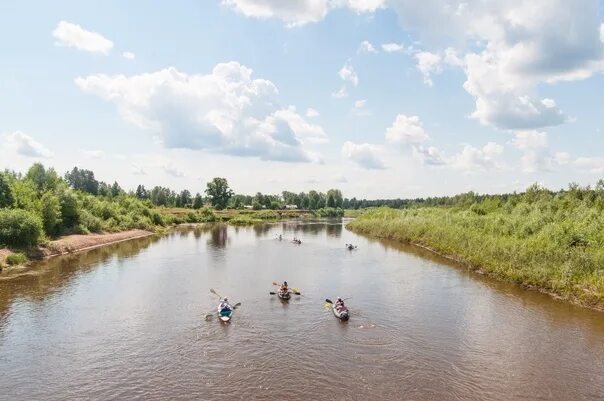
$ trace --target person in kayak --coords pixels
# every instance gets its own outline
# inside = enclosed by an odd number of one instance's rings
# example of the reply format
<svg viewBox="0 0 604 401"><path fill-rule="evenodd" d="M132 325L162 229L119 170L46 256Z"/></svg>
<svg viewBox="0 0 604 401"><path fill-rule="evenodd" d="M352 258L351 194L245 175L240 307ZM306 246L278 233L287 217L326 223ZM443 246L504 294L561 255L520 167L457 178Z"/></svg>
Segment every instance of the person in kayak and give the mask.
<svg viewBox="0 0 604 401"><path fill-rule="evenodd" d="M287 281L284 281L280 288L280 292L283 293L287 293L289 290L288 286Z"/></svg>
<svg viewBox="0 0 604 401"><path fill-rule="evenodd" d="M225 310L230 311L231 309L230 305L226 296L220 300L219 308L221 311Z"/></svg>
<svg viewBox="0 0 604 401"><path fill-rule="evenodd" d="M345 307L344 302L344 300L340 297L338 297L334 305L334 307L338 310L340 310Z"/></svg>

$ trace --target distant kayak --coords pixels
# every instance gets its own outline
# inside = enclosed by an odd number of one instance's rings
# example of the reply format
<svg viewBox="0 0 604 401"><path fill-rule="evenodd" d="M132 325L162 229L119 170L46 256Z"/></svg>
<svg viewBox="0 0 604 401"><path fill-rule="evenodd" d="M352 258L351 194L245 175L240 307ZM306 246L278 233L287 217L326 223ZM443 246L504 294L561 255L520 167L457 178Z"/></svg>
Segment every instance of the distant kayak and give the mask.
<svg viewBox="0 0 604 401"><path fill-rule="evenodd" d="M278 290L277 295L280 299L286 300L289 300L291 297L291 292L289 291L279 291Z"/></svg>
<svg viewBox="0 0 604 401"><path fill-rule="evenodd" d="M345 321L349 320L349 311L347 307L343 306L337 309L335 305L332 308L333 314L339 319L343 321Z"/></svg>

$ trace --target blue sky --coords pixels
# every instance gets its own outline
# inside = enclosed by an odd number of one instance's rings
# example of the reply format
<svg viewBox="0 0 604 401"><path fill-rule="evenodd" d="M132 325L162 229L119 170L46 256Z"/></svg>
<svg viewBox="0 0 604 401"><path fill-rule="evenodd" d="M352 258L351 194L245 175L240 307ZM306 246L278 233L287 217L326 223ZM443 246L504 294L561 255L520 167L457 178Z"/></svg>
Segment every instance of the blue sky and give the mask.
<svg viewBox="0 0 604 401"><path fill-rule="evenodd" d="M63 172L75 165L94 170L99 178L133 189L138 183L201 191L213 176L225 176L238 193L339 188L349 197L408 197L449 194L470 190L490 193L520 190L535 182L557 189L573 181L589 185L604 176L603 128L604 50L603 2L594 0L427 1L393 0L216 0L151 4L144 2L3 2L0 6L0 46L4 55L0 68L0 167L22 171L38 160Z"/></svg>

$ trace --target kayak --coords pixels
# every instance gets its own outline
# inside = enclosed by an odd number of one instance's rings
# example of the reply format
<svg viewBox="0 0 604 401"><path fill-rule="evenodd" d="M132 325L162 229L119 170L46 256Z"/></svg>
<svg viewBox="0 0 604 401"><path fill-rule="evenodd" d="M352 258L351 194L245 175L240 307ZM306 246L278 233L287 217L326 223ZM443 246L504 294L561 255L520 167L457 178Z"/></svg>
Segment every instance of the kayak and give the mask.
<svg viewBox="0 0 604 401"><path fill-rule="evenodd" d="M339 308L339 309L334 306L333 305L332 310L334 315L339 319L343 321L345 321L349 320L349 313L348 308L344 307Z"/></svg>
<svg viewBox="0 0 604 401"><path fill-rule="evenodd" d="M220 320L224 322L226 322L230 321L233 312L232 308L220 308L220 305L217 312L217 313Z"/></svg>
<svg viewBox="0 0 604 401"><path fill-rule="evenodd" d="M284 292L280 291L278 291L277 294L279 298L285 300L289 300L291 296L291 292L289 291Z"/></svg>

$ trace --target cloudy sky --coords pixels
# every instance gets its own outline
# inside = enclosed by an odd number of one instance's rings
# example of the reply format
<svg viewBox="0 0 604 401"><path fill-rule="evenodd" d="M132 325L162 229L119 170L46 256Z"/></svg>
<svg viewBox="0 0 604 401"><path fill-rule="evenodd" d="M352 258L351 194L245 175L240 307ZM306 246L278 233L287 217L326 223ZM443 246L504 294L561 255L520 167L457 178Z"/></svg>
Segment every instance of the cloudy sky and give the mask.
<svg viewBox="0 0 604 401"><path fill-rule="evenodd" d="M455 193L470 190L492 193L519 190L536 181L551 188L562 188L572 181L587 185L604 176L604 0L206 0L165 2L113 1L1 2L0 11L0 167L22 171L38 160L63 172L75 165L94 170L98 178L132 188L139 183L200 191L213 176L225 176L238 193L341 188L347 197L409 197Z"/></svg>

